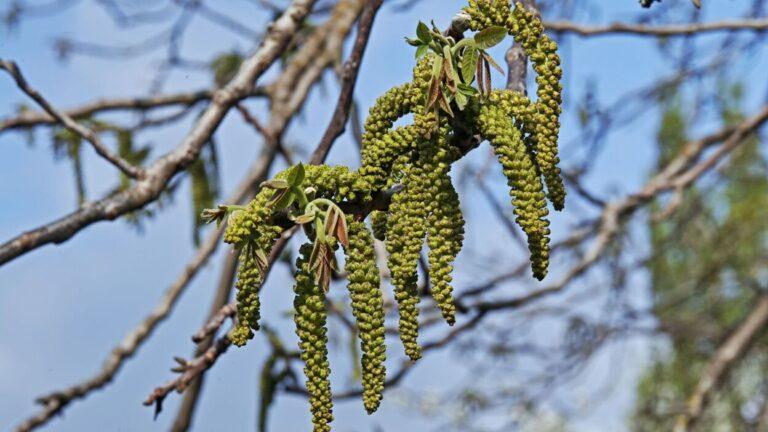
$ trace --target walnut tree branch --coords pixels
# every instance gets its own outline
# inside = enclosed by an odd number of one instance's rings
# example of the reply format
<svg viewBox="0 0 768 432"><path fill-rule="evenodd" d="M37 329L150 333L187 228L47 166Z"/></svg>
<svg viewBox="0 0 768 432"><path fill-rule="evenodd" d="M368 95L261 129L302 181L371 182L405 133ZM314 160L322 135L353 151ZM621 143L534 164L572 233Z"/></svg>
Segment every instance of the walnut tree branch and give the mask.
<svg viewBox="0 0 768 432"><path fill-rule="evenodd" d="M256 80L277 60L317 0L295 0L271 26L256 52L244 61L236 76L224 87L215 91L211 102L179 146L154 162L145 170L145 174L129 189L83 205L80 209L55 221L24 233L0 245L0 266L32 250L51 243L61 243L71 238L84 228L96 222L115 219L124 214L142 207L158 198L173 177L196 159L203 146L214 133L231 107L250 93Z"/></svg>
<svg viewBox="0 0 768 432"><path fill-rule="evenodd" d="M6 60L0 59L0 68L6 71L15 81L18 87L39 105L47 113L65 127L90 143L94 149L100 156L108 161L130 178L139 179L144 177L144 170L131 164L107 148L96 133L90 129L77 122L67 114L58 110L50 103L35 89L29 85L21 71L15 62Z"/></svg>

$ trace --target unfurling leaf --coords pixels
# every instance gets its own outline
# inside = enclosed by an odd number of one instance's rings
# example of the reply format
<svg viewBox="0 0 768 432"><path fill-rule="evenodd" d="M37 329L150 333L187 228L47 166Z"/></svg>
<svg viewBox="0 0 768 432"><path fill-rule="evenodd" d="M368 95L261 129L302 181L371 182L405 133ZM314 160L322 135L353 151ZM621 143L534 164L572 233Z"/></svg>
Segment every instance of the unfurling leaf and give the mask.
<svg viewBox="0 0 768 432"><path fill-rule="evenodd" d="M456 92L457 76L453 67L453 63L450 48L445 45L443 55L443 72L446 78L446 83L451 91L455 93Z"/></svg>
<svg viewBox="0 0 768 432"><path fill-rule="evenodd" d="M491 26L479 32L473 37L479 49L487 49L496 45L502 41L508 33L506 28L499 26Z"/></svg>
<svg viewBox="0 0 768 432"><path fill-rule="evenodd" d="M450 106L450 100L446 97L445 93L441 92L439 102L442 109L452 117L454 117L454 115L453 111Z"/></svg>
<svg viewBox="0 0 768 432"><path fill-rule="evenodd" d="M325 230L327 234L334 235L335 227L337 223L339 218L339 214L335 210L334 206L329 206L329 207L326 213L325 220Z"/></svg>
<svg viewBox="0 0 768 432"><path fill-rule="evenodd" d="M334 231L334 235L337 239L345 248L349 247L348 228L346 220L346 217L342 214L339 219L339 221L336 226L336 230Z"/></svg>
<svg viewBox="0 0 768 432"><path fill-rule="evenodd" d="M271 180L260 183L262 187L277 190L286 189L290 186L289 185L287 181L278 179L273 179L275 180Z"/></svg>
<svg viewBox="0 0 768 432"><path fill-rule="evenodd" d="M418 39L425 45L429 44L433 40L433 36L431 32L426 24L420 21L417 26L417 30L416 31Z"/></svg>
<svg viewBox="0 0 768 432"><path fill-rule="evenodd" d="M480 57L478 57L476 67L476 75L478 88L481 95L488 94L486 93L485 84L484 71L483 66L484 60ZM490 92L490 89L487 90Z"/></svg>
<svg viewBox="0 0 768 432"><path fill-rule="evenodd" d="M488 63L489 64L496 69L499 73L504 74L504 70L500 67L488 53L484 51L480 51L483 57Z"/></svg>
<svg viewBox="0 0 768 432"><path fill-rule="evenodd" d="M435 71L433 70L433 75L431 81L430 80L429 97L427 103L427 108L431 108L436 103L439 98L441 91L441 75L442 67L437 72L437 74L434 73ZM435 64L442 63L440 58L436 56Z"/></svg>
<svg viewBox="0 0 768 432"><path fill-rule="evenodd" d="M254 253L255 260L260 272L263 273L267 268L269 264L268 258L264 250L260 249L256 249Z"/></svg>
<svg viewBox="0 0 768 432"><path fill-rule="evenodd" d="M289 189L278 189L267 203L267 205L271 206L274 211L279 211L285 209L293 203L295 199L295 194Z"/></svg>
<svg viewBox="0 0 768 432"><path fill-rule="evenodd" d="M330 245L325 241L316 239L314 243L312 252L310 256L309 265L314 274L315 283L322 288L327 293L330 282L332 270L337 267L334 252Z"/></svg>
<svg viewBox="0 0 768 432"><path fill-rule="evenodd" d="M329 206L326 215L326 220L325 229L327 233L337 239L339 243L343 245L346 249L349 245L348 236L348 230L346 222L346 218L343 212L335 206Z"/></svg>
<svg viewBox="0 0 768 432"><path fill-rule="evenodd" d="M215 221L218 229L221 225L221 224L226 217L228 211L227 206L220 205L215 209L209 208L202 210L200 217L203 222L207 224Z"/></svg>
<svg viewBox="0 0 768 432"><path fill-rule="evenodd" d="M301 225L312 222L316 219L316 214L313 210L312 212L310 212L294 218L294 222L297 224Z"/></svg>
<svg viewBox="0 0 768 432"><path fill-rule="evenodd" d="M297 187L301 185L305 178L305 169L302 163L299 163L291 169L287 176L287 182L290 186Z"/></svg>
<svg viewBox="0 0 768 432"><path fill-rule="evenodd" d="M429 45L419 45L415 53L415 57L417 60L419 59L427 53L429 49Z"/></svg>
<svg viewBox="0 0 768 432"><path fill-rule="evenodd" d="M418 39L416 39L405 37L406 42L410 45L416 47L423 45L423 43Z"/></svg>

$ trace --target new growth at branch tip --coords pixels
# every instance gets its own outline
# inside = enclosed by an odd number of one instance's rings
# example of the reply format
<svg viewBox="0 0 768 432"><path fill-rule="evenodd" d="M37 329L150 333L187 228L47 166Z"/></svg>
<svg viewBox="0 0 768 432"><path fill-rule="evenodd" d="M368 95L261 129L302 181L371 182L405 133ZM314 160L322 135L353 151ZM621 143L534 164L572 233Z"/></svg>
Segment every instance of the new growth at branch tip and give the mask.
<svg viewBox="0 0 768 432"><path fill-rule="evenodd" d="M329 431L333 419L326 328L326 299L333 270L338 270L336 251L344 249L352 309L359 330L364 408L372 414L382 401L385 380L384 303L373 245L374 238L384 240L389 254L388 264L399 314L399 333L407 356L414 362L422 356L418 341L419 321L418 262L425 242L428 246L430 292L449 326L455 323L455 309L451 273L464 239L464 220L457 192L450 177L451 166L484 139L490 142L507 179L516 222L527 236L533 276L541 280L547 275L549 260L548 202L558 211L565 206L565 191L560 173L557 143L562 100L561 69L556 43L545 34L541 20L522 5L499 0L471 0L461 13L474 37L447 36L434 25L419 23L415 38L405 38L417 51L412 81L392 88L377 99L364 124L360 168L356 171L343 166L297 164L285 170L266 183L248 206L223 206L203 212L208 221L229 221L223 240L241 251L237 285L237 325L228 336L234 345L244 346L259 328L260 308L259 291L272 247L285 229L300 224L310 241L302 247L296 266L294 314L315 432ZM492 88L492 69L501 69L487 51L510 35L532 61L537 83L536 101L516 91ZM395 128L394 123L412 113L413 123ZM370 214L371 228L364 221Z"/></svg>

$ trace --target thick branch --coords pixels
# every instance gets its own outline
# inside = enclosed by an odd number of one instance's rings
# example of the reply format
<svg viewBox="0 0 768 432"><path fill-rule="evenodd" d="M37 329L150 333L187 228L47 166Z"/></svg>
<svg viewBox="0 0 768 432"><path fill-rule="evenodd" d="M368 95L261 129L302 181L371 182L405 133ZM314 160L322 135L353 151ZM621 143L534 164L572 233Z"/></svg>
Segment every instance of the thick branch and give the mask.
<svg viewBox="0 0 768 432"><path fill-rule="evenodd" d="M132 187L127 190L84 205L76 211L56 221L27 232L0 245L0 265L5 263L25 253L47 244L64 242L92 223L104 220L112 220L124 214L142 207L156 199L165 188L173 176L184 169L196 159L202 147L211 137L231 107L250 93L254 83L262 74L281 54L316 0L295 0L286 10L284 14L274 22L255 54L245 60L237 74L229 84L215 92L211 102L187 136L178 147L153 163L146 171L144 176Z"/></svg>
<svg viewBox="0 0 768 432"><path fill-rule="evenodd" d="M123 338L105 361L100 371L90 378L80 383L38 398L38 402L44 406L41 411L17 427L17 432L27 432L43 425L66 408L71 403L86 396L93 391L102 388L111 382L128 359L135 355L141 345L149 338L160 323L167 319L176 303L190 283L216 250L220 242L224 227L210 233L178 278L166 291L161 300L144 320ZM238 186L228 202L241 203L259 183L265 180L277 150L273 148L266 148L255 165L249 170L249 174Z"/></svg>

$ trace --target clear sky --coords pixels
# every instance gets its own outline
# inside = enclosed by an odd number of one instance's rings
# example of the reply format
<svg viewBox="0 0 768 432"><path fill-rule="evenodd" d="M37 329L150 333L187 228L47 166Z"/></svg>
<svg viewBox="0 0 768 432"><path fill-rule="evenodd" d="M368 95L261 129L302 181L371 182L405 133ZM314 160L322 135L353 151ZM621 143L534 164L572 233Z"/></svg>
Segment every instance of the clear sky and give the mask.
<svg viewBox="0 0 768 432"><path fill-rule="evenodd" d="M193 254L189 193L185 181L175 200L139 233L121 221L94 224L63 245L44 247L0 267L0 430L7 430L35 411L34 397L79 381L97 370L111 348L147 314ZM17 61L31 83L59 107L70 107L99 97L132 96L146 92L162 50L127 62L77 57L62 64L50 47L55 35L119 45L144 38L159 29L148 25L118 30L94 1L82 1L65 12L50 17L26 20L15 31L0 33L0 57ZM67 407L63 419L54 419L45 431L134 431L165 430L172 420L180 396L170 395L157 422L141 403L152 388L171 377L172 356L189 356L193 347L188 337L198 328L207 311L223 253L223 246L186 292L171 317L125 366L109 387ZM0 241L74 210L76 200L70 165L53 159L48 130L40 130L32 147L21 133L0 134ZM569 86L569 108L562 134L564 163L581 156L573 139L580 132L572 109L589 81L596 82L601 102L608 103L652 80L669 66L658 57L653 41L627 37L606 37L588 41L573 38L564 51L565 86ZM418 19L434 19L442 27L464 3L460 1L425 0L405 14L385 5L375 26L360 74L357 97L365 109L386 89L409 79L413 51L401 39L413 33ZM418 415L407 403L408 390L435 391L448 388L472 376L459 353L448 351L427 357L406 380L404 389L387 393L383 406L375 416L366 416L359 400L336 404L334 426L337 431L408 430L433 430L444 424L444 419ZM199 431L254 431L257 380L265 345L259 337L244 349L231 349L208 374L194 428ZM643 183L654 159L655 113L612 135L590 182L591 189L612 198ZM620 431L632 402L633 383L648 356L645 343L634 343L600 355L574 390L559 397L577 405L584 382L602 384L617 357L627 371L619 374L620 387L607 402L573 425L575 430ZM225 195L236 183L260 148L260 139L234 116L229 117L217 131ZM313 90L308 108L288 133L287 143L305 148L314 147L328 120L338 87L330 76L324 89ZM252 48L250 43L198 19L188 33L182 49L187 57L206 61L223 50ZM292 300L288 274L281 268L272 274L263 296L264 319L275 323L286 340L293 341L292 324L284 315ZM482 200L462 195L473 219L467 240L470 247L513 259L504 243L482 244L495 229L493 216L485 216ZM275 431L308 430L309 416L304 399L280 395L272 411L271 424ZM115 185L116 173L89 149L84 150L88 196L94 199ZM182 124L140 135L139 143L151 143L155 156L177 144L189 128L190 118ZM632 0L599 1L594 15L578 17L597 22L633 16L640 7ZM28 102L6 75L0 75L0 117L12 114L18 102ZM210 85L210 76L195 72L175 72L168 90L197 89ZM250 3L233 0L229 12L260 31L266 16ZM350 382L344 342L340 340L333 358L334 389L345 388ZM354 145L346 135L334 146L331 162L357 164ZM709 2L705 18L733 16L746 1ZM567 213L554 216L554 237L565 233L573 219ZM765 78L766 59L760 59L744 79L757 81ZM458 284L485 279L482 275L459 272ZM641 278L633 288L640 303L648 292ZM497 172L493 180L503 200L503 179ZM390 358L400 351L399 341L390 341ZM501 60L502 49L493 53Z"/></svg>

